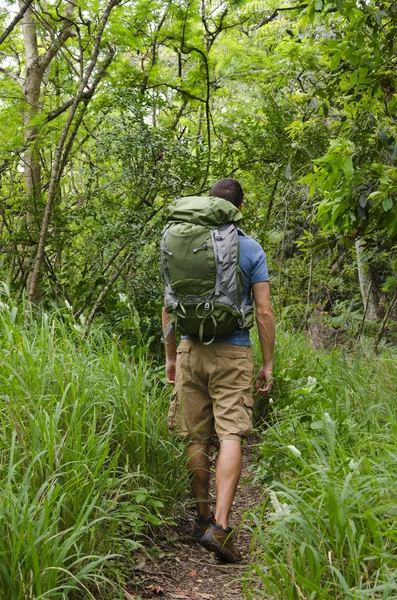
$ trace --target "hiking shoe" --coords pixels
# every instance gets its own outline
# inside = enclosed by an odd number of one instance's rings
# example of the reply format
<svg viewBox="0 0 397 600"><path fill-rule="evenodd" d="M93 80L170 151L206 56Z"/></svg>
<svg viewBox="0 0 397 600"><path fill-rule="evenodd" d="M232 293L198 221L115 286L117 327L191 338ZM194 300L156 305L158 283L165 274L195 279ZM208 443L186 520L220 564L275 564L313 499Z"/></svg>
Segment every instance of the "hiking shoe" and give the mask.
<svg viewBox="0 0 397 600"><path fill-rule="evenodd" d="M204 518L203 514L195 518L195 523L193 531L191 535L191 540L193 541L200 542L201 539L206 532L209 526L215 523L214 515L212 512L210 517Z"/></svg>
<svg viewBox="0 0 397 600"><path fill-rule="evenodd" d="M239 562L242 558L239 550L235 547L232 532L232 528L224 529L221 525L211 524L201 539L199 544L208 550L215 553L218 558L230 562Z"/></svg>

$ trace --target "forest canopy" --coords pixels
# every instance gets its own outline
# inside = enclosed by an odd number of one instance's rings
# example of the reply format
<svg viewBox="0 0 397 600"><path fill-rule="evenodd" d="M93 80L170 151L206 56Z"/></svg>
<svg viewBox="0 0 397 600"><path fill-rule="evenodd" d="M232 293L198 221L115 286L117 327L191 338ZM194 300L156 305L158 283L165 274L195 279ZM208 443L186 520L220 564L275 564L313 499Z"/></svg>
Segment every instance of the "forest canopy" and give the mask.
<svg viewBox="0 0 397 600"><path fill-rule="evenodd" d="M245 189L244 228L266 248L270 267L277 318L290 317L295 324L306 324L316 308L327 313L337 326L360 328L362 320L380 324L395 317L397 212L396 50L397 6L396 2L316 1L180 1L37 2L4 0L0 7L0 261L2 277L16 294L26 293L32 302L67 302L86 327L99 315L132 336L138 328L158 336L158 315L162 293L158 262L158 243L168 203L177 196L207 193L215 179L233 175Z"/></svg>

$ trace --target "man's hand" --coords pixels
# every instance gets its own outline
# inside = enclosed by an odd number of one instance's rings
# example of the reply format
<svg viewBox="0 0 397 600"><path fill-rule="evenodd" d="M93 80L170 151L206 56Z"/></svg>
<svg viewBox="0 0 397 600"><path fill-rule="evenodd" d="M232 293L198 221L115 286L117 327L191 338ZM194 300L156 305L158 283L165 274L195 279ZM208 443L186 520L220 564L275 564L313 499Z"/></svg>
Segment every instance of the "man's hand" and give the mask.
<svg viewBox="0 0 397 600"><path fill-rule="evenodd" d="M166 362L166 377L167 381L170 385L175 386L176 374L176 360L167 359Z"/></svg>
<svg viewBox="0 0 397 600"><path fill-rule="evenodd" d="M258 376L256 382L256 388L258 395L265 396L269 394L273 385L272 374L272 368L268 367L262 366L259 371Z"/></svg>

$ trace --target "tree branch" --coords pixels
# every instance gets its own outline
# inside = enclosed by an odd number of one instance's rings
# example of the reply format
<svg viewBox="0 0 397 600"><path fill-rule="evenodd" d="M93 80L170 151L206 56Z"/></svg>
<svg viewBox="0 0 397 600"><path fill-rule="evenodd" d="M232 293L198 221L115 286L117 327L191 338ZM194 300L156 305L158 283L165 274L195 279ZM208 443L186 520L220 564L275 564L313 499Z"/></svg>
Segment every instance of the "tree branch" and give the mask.
<svg viewBox="0 0 397 600"><path fill-rule="evenodd" d="M263 16L259 24L253 28L252 32L256 31L267 24L276 19L279 13L279 12L295 10L306 8L308 6L307 2L302 4L293 6L285 7L279 7L274 10L272 14L268 17L267 18Z"/></svg>
<svg viewBox="0 0 397 600"><path fill-rule="evenodd" d="M17 24L23 17L25 13L31 4L32 4L33 0L25 0L25 2L23 6L12 21L0 37L0 46L12 31Z"/></svg>
<svg viewBox="0 0 397 600"><path fill-rule="evenodd" d="M103 289L95 302L93 307L88 315L85 329L84 334L85 339L88 334L94 318L96 313L98 309L101 304L102 300L112 286L121 274L134 254L135 251L133 250L126 255L122 262L120 267L116 271L107 285Z"/></svg>
<svg viewBox="0 0 397 600"><path fill-rule="evenodd" d="M61 47L67 40L67 39L72 36L76 34L71 28L72 22L70 19L73 13L75 7L74 3L68 1L68 5L66 9L64 18L66 25L57 37L55 37L45 54L39 57L38 62L39 69L43 73L50 64L53 59Z"/></svg>
<svg viewBox="0 0 397 600"><path fill-rule="evenodd" d="M192 99L198 100L199 101L206 104L206 100L194 95L187 91L166 82L161 82L159 83L153 84L149 86L147 86L147 89L152 89L157 87L164 86L169 87L169 88L181 93L183 95Z"/></svg>
<svg viewBox="0 0 397 600"><path fill-rule="evenodd" d="M2 73L14 80L17 83L21 86L23 85L23 81L24 81L22 78L7 70L2 67L0 67L0 73Z"/></svg>

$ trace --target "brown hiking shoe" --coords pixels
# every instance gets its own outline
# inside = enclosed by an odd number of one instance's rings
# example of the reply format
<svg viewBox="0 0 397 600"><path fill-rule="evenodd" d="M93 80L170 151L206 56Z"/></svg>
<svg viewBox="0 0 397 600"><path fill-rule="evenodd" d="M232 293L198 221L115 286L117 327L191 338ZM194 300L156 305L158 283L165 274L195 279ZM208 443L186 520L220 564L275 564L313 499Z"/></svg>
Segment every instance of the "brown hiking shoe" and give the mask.
<svg viewBox="0 0 397 600"><path fill-rule="evenodd" d="M200 542L201 539L206 532L209 526L215 523L214 515L212 512L210 517L206 518L202 514L195 518L195 523L193 531L190 537L192 541Z"/></svg>
<svg viewBox="0 0 397 600"><path fill-rule="evenodd" d="M201 539L199 544L211 552L214 552L217 557L228 562L239 562L242 558L239 550L235 547L233 537L232 528L225 529L221 526L215 524L211 524Z"/></svg>

